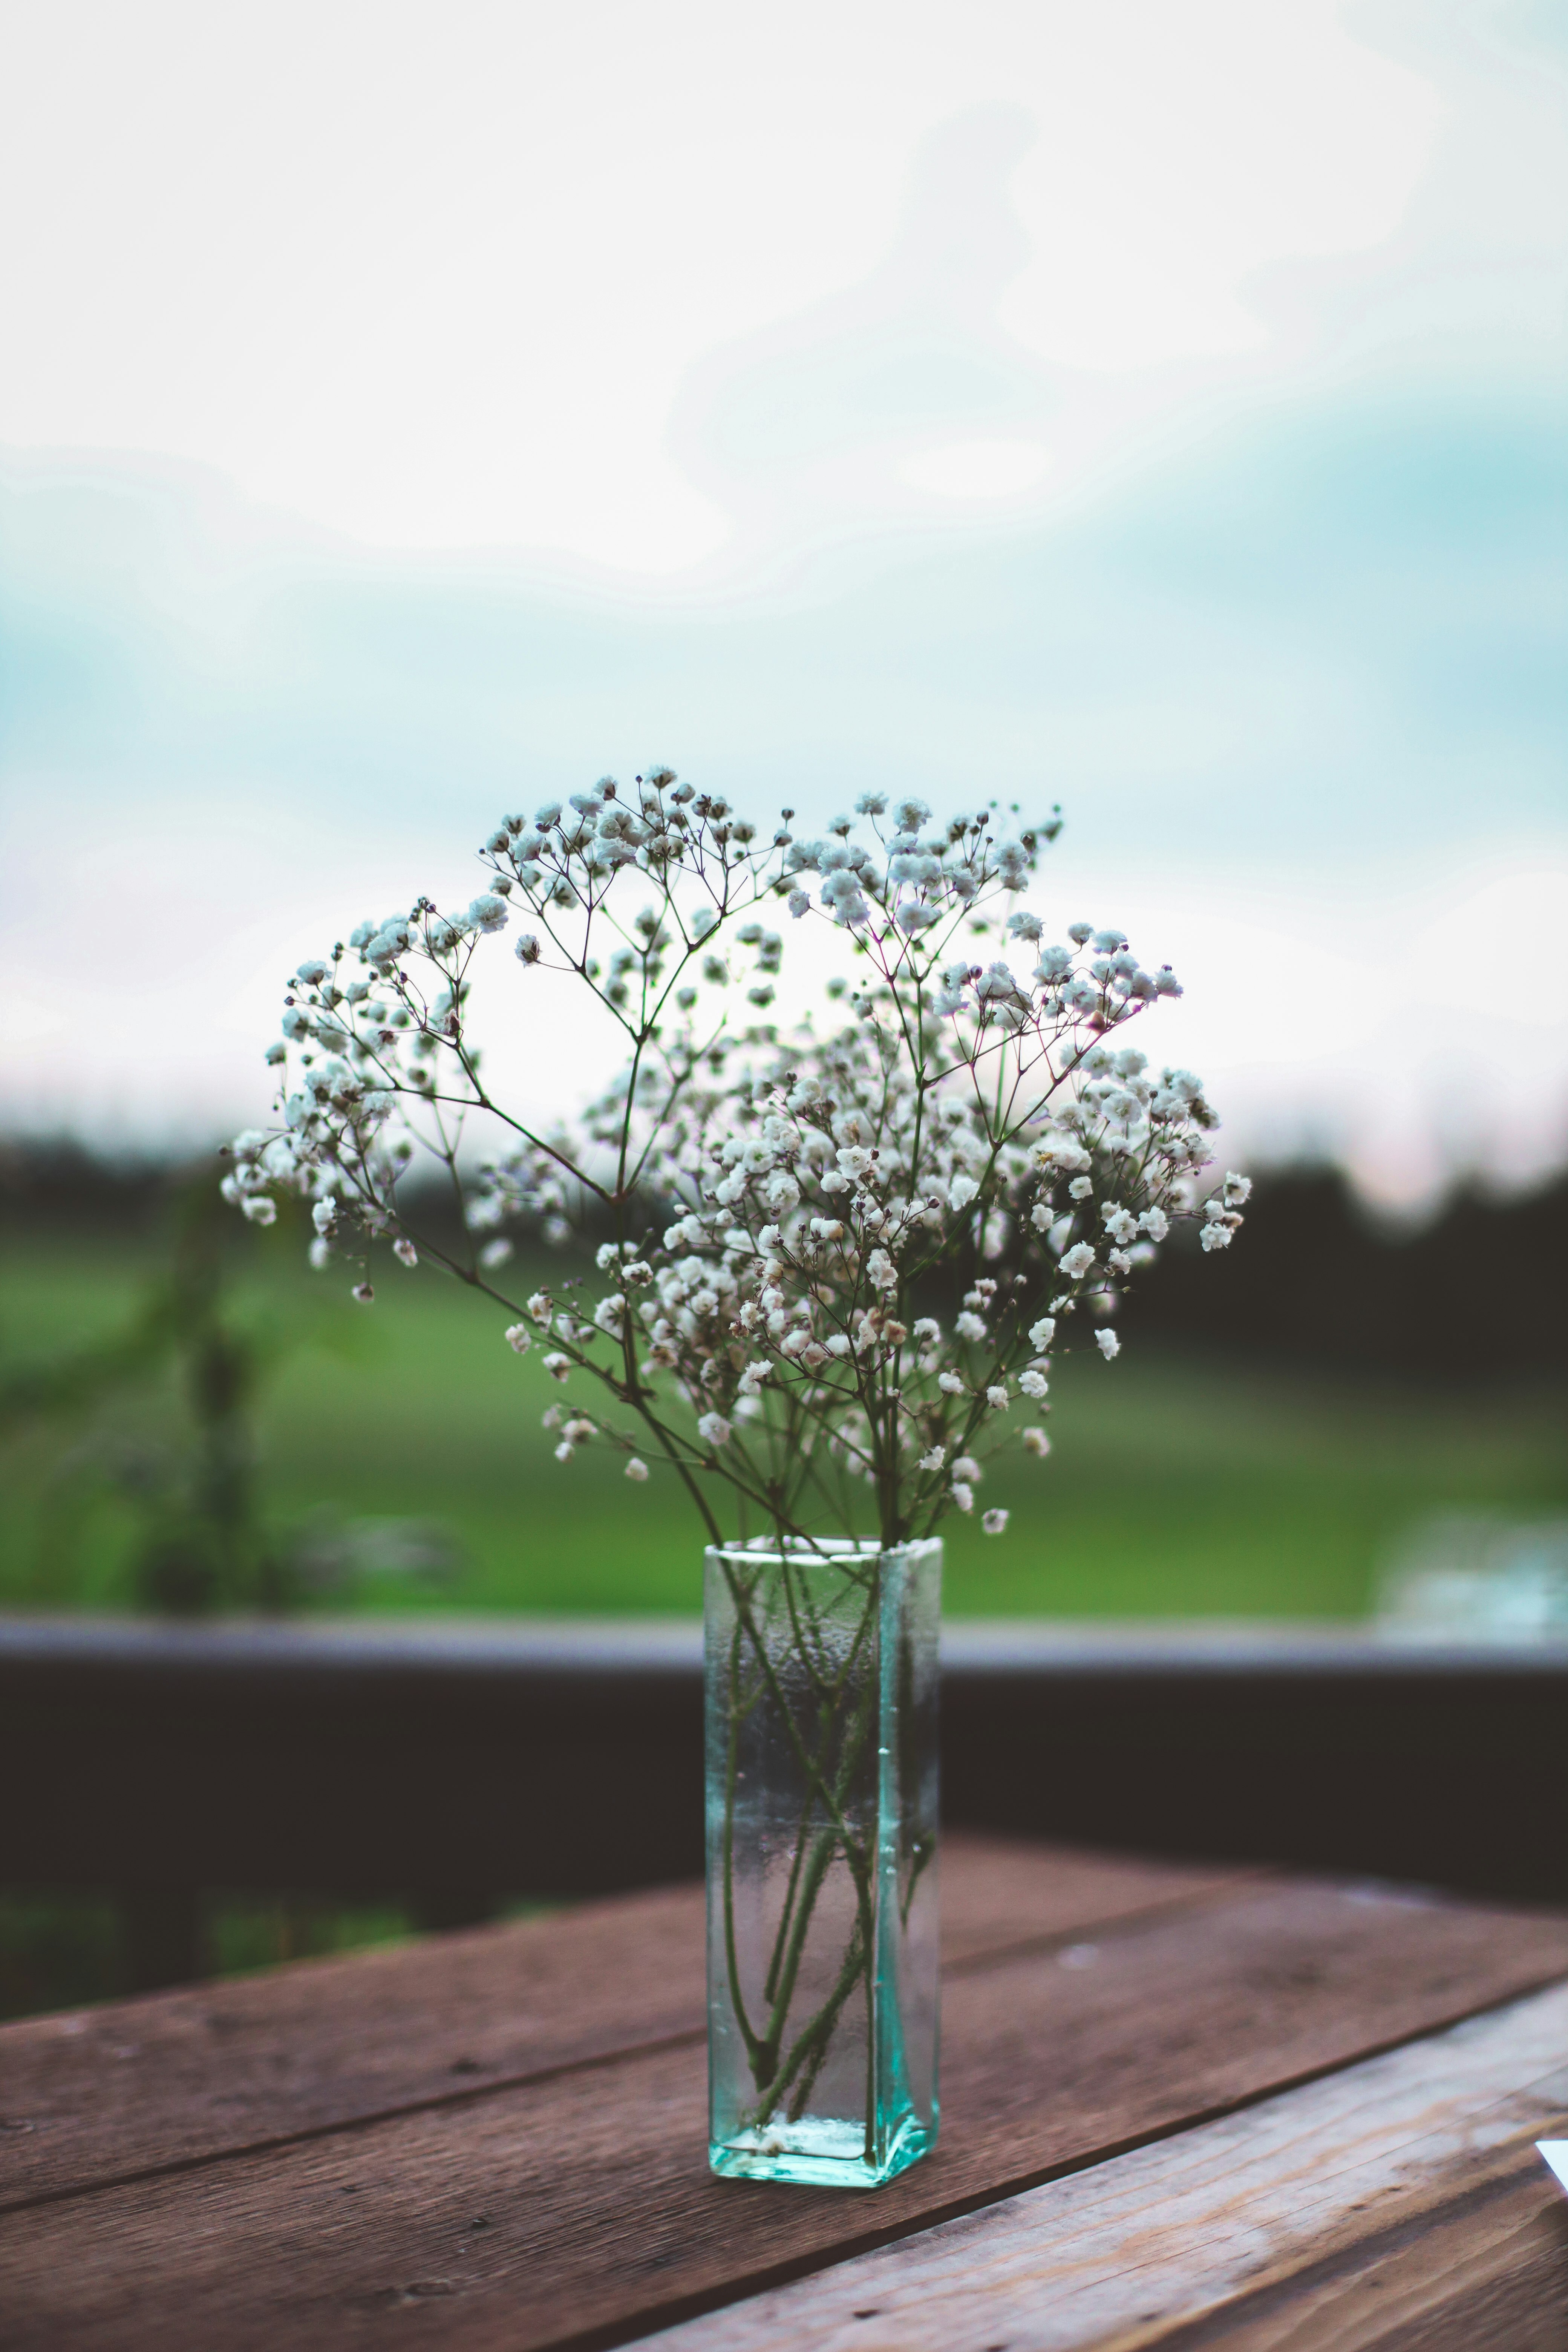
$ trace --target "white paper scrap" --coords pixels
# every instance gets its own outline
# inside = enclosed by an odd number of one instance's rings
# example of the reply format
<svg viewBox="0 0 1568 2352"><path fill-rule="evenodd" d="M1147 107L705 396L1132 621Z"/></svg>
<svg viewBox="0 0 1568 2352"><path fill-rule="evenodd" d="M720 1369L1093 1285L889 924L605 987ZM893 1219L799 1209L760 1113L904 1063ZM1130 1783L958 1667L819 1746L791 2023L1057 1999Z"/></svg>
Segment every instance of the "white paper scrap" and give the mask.
<svg viewBox="0 0 1568 2352"><path fill-rule="evenodd" d="M1556 2178L1560 2186L1568 2193L1568 2140L1556 2139L1535 2142L1536 2148Z"/></svg>

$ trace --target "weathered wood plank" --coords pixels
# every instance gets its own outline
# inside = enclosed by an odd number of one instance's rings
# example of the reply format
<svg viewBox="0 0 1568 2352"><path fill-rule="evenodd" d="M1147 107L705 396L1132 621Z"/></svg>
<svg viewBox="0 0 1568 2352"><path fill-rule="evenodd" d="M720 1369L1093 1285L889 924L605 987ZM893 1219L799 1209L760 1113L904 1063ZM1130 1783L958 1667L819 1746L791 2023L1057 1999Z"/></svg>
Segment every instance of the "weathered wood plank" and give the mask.
<svg viewBox="0 0 1568 2352"><path fill-rule="evenodd" d="M1088 2347L1183 2352L1373 2352L1407 2345L1426 2352L1544 2352L1568 2341L1568 2210L1531 2143L1568 2102L1568 1988L1558 1988L1228 2117L1100 2165L652 2338L659 2352L771 2352L781 2343L809 2344L815 2352L941 2352L984 2340L1016 2352L1085 2352Z"/></svg>
<svg viewBox="0 0 1568 2352"><path fill-rule="evenodd" d="M1296 1884L1245 1889L1205 1906L1109 1927L1084 1948L1030 1950L957 1969L948 1988L943 2141L935 2157L872 2198L714 2182L704 2168L703 2053L695 2042L580 2068L455 2109L417 2114L13 2214L0 2247L0 2305L9 2315L8 2352L29 2347L341 2346L375 2341L395 2310L400 2342L508 2350L617 2342L832 2262L1246 2102L1568 1972L1568 1923Z"/></svg>
<svg viewBox="0 0 1568 2352"><path fill-rule="evenodd" d="M704 2032L703 1895L697 1885L599 1902L551 1919L435 1938L391 1950L308 1963L258 1977L19 2023L0 2032L0 2209L36 2198L494 2087ZM945 1950L957 1965L1018 1945L1092 1932L1100 1923L1207 1898L1258 1875L1105 1858L998 1839L954 1835L943 1846Z"/></svg>

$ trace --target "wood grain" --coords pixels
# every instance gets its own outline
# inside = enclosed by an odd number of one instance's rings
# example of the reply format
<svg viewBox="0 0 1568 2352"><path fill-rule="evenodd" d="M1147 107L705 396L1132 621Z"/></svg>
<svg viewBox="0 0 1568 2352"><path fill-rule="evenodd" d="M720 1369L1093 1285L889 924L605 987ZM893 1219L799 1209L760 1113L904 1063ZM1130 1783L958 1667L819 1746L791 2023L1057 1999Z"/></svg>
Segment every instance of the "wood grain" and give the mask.
<svg viewBox="0 0 1568 2352"><path fill-rule="evenodd" d="M427 1939L398 1948L297 1965L267 1975L23 2022L0 2031L0 2208L436 2102L458 2101L559 2069L704 2033L704 1924L700 1885L591 1903L557 1917ZM1011 1948L1093 1932L1097 1925L1198 1901L1258 1876L1076 1853L1005 1840L955 1835L943 1842L944 1936L947 1957L960 1966Z"/></svg>
<svg viewBox="0 0 1568 2352"><path fill-rule="evenodd" d="M0 2296L9 2352L30 2347L359 2346L395 2326L399 2344L524 2348L616 2343L823 2265L1246 2102L1568 1973L1568 1923L1301 1883L1245 1887L1205 1905L1110 1925L1084 1944L1031 1948L959 1968L947 1989L943 2139L934 2157L873 2198L717 2182L705 2171L703 2053L693 2042L567 2071L463 2106L413 2114L13 2214L0 2252Z"/></svg>
<svg viewBox="0 0 1568 2352"><path fill-rule="evenodd" d="M1568 2205L1530 2144L1568 2104L1568 1988L1560 1988L1227 2117L1043 2187L771 2294L658 2335L658 2352L773 2352L779 2344L810 2345L813 2352L954 2352L1004 2344L1009 2352L1550 2352L1568 2342Z"/></svg>

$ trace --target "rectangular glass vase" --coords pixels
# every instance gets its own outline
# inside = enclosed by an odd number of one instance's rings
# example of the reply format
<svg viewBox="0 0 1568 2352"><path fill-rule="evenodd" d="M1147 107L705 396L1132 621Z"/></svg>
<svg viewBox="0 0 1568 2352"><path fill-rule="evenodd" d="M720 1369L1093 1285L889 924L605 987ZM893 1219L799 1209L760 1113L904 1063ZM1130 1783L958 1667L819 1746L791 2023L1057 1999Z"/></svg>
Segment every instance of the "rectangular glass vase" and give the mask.
<svg viewBox="0 0 1568 2352"><path fill-rule="evenodd" d="M938 1695L942 1544L934 1538L893 1549L827 1539L708 1549L705 1580L706 1789L710 2167L724 2177L858 2188L879 2186L931 2149L938 2129Z"/></svg>

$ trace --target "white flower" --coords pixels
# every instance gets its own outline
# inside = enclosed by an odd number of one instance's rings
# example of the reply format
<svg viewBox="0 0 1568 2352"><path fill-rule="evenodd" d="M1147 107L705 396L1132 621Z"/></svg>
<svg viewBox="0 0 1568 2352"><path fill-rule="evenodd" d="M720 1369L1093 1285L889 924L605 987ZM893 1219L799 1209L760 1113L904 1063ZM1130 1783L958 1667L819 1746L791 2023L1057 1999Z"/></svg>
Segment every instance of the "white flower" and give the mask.
<svg viewBox="0 0 1568 2352"><path fill-rule="evenodd" d="M1205 1223L1200 1232L1200 1244L1205 1252L1229 1247L1232 1238L1232 1229L1225 1223Z"/></svg>
<svg viewBox="0 0 1568 2352"><path fill-rule="evenodd" d="M625 1475L626 1478L636 1483L646 1482L649 1476L648 1467L640 1458L634 1456L627 1461Z"/></svg>
<svg viewBox="0 0 1568 2352"><path fill-rule="evenodd" d="M605 1274L618 1265L620 1257L619 1245L614 1242L605 1242L600 1245L595 1254L595 1263L600 1272Z"/></svg>
<svg viewBox="0 0 1568 2352"><path fill-rule="evenodd" d="M951 1499L960 1512L967 1515L973 1510L973 1495L972 1486L963 1482L954 1482L950 1488Z"/></svg>
<svg viewBox="0 0 1568 2352"><path fill-rule="evenodd" d="M552 1311L552 1300L547 1292L540 1291L531 1295L527 1301L527 1312L534 1322L542 1326L548 1326Z"/></svg>
<svg viewBox="0 0 1568 2352"><path fill-rule="evenodd" d="M407 1237L400 1237L393 1244L394 1255L404 1266L410 1269L416 1268L419 1261L416 1245Z"/></svg>
<svg viewBox="0 0 1568 2352"><path fill-rule="evenodd" d="M1018 1375L1019 1387L1024 1395L1037 1402L1044 1399L1048 1391L1048 1383L1045 1375L1029 1366Z"/></svg>
<svg viewBox="0 0 1568 2352"><path fill-rule="evenodd" d="M1047 1316L1037 1320L1030 1327L1029 1335L1030 1343L1037 1352L1043 1354L1048 1349L1052 1342L1056 1327L1055 1318Z"/></svg>
<svg viewBox="0 0 1568 2352"><path fill-rule="evenodd" d="M915 1466L921 1473L933 1473L943 1469L945 1459L944 1449L939 1444L931 1447L926 1454L920 1457Z"/></svg>
<svg viewBox="0 0 1568 2352"><path fill-rule="evenodd" d="M1061 1260L1061 1272L1075 1282L1086 1276L1095 1265L1096 1261L1094 1249L1086 1242L1080 1242L1065 1253Z"/></svg>
<svg viewBox="0 0 1568 2352"><path fill-rule="evenodd" d="M965 1393L963 1382L958 1375L950 1370L944 1370L938 1377L938 1387L942 1392L951 1395L962 1395Z"/></svg>
<svg viewBox="0 0 1568 2352"><path fill-rule="evenodd" d="M960 1171L952 1177L948 1187L949 1207L955 1212L961 1212L978 1196L980 1187L975 1179L965 1171Z"/></svg>
<svg viewBox="0 0 1568 2352"><path fill-rule="evenodd" d="M982 1343L988 1336L987 1326L982 1318L971 1311L963 1311L956 1318L954 1328L956 1335L966 1341Z"/></svg>
<svg viewBox="0 0 1568 2352"><path fill-rule="evenodd" d="M525 1326L520 1322L507 1328L504 1337L510 1347L519 1355L528 1352L532 1344L531 1338Z"/></svg>
<svg viewBox="0 0 1568 2352"><path fill-rule="evenodd" d="M1109 1361L1115 1358L1120 1351L1121 1344L1119 1337L1113 1329L1102 1328L1094 1333L1095 1341L1105 1360Z"/></svg>
<svg viewBox="0 0 1568 2352"><path fill-rule="evenodd" d="M978 1483L982 1475L980 1465L973 1458L967 1455L961 1455L955 1459L952 1465L952 1475L954 1480L969 1484Z"/></svg>
<svg viewBox="0 0 1568 2352"><path fill-rule="evenodd" d="M1102 1211L1103 1221L1111 1240L1123 1247L1134 1239L1137 1230L1136 1219L1126 1209L1111 1204L1106 1204Z"/></svg>
<svg viewBox="0 0 1568 2352"><path fill-rule="evenodd" d="M575 1450L571 1442L563 1438L554 1450L554 1457L558 1463L564 1465L571 1461Z"/></svg>
<svg viewBox="0 0 1568 2352"><path fill-rule="evenodd" d="M539 961L541 954L540 941L536 936L531 933L523 933L517 940L514 950L515 956L527 966Z"/></svg>
<svg viewBox="0 0 1568 2352"><path fill-rule="evenodd" d="M1005 1381L988 1386L985 1392L988 1405L994 1411L1005 1410L1009 1402L1009 1392Z"/></svg>
<svg viewBox="0 0 1568 2352"><path fill-rule="evenodd" d="M368 1305L373 1302L374 1294L372 1285L367 1280L354 1286L351 1295L356 1302Z"/></svg>
<svg viewBox="0 0 1568 2352"><path fill-rule="evenodd" d="M918 1318L913 1326L913 1336L922 1346L931 1347L939 1343L942 1336L940 1324L932 1318Z"/></svg>
<svg viewBox="0 0 1568 2352"><path fill-rule="evenodd" d="M1155 1244L1162 1244L1168 1236L1170 1227L1166 1213L1156 1206L1142 1211L1137 1221L1139 1228Z"/></svg>
<svg viewBox="0 0 1568 2352"><path fill-rule="evenodd" d="M479 1253L479 1264L487 1270L494 1270L507 1263L512 1257L514 1245L510 1239L503 1236L489 1241Z"/></svg>
<svg viewBox="0 0 1568 2352"><path fill-rule="evenodd" d="M1022 1433L1024 1447L1033 1455L1043 1458L1050 1453L1050 1440L1045 1429L1039 1426L1031 1426Z"/></svg>
<svg viewBox="0 0 1568 2352"><path fill-rule="evenodd" d="M731 1434L731 1423L717 1412L703 1414L698 1421L698 1432L706 1444L715 1448L721 1446L729 1441Z"/></svg>
<svg viewBox="0 0 1568 2352"><path fill-rule="evenodd" d="M790 915L796 919L800 919L810 910L811 901L809 894L805 889L795 888L789 893L787 903Z"/></svg>
<svg viewBox="0 0 1568 2352"><path fill-rule="evenodd" d="M558 1351L551 1351L542 1360L544 1369L557 1381L563 1382L568 1379L572 1369L572 1360L566 1355Z"/></svg>
<svg viewBox="0 0 1568 2352"><path fill-rule="evenodd" d="M984 1513L982 1522L984 1532L989 1536L998 1536L1005 1532L1008 1524L1009 1513L1005 1508L994 1508Z"/></svg>
<svg viewBox="0 0 1568 2352"><path fill-rule="evenodd" d="M622 1331L626 1319L626 1302L623 1294L614 1293L602 1299L594 1311L593 1321L599 1329L613 1336L618 1336Z"/></svg>
<svg viewBox="0 0 1568 2352"><path fill-rule="evenodd" d="M251 1194L244 1197L240 1203L243 1213L251 1222L265 1226L272 1224L277 1217L276 1204L270 1197L263 1194Z"/></svg>
<svg viewBox="0 0 1568 2352"><path fill-rule="evenodd" d="M1249 1198L1252 1189L1251 1178L1227 1171L1223 1181L1224 1196L1227 1204L1237 1208L1244 1205Z"/></svg>
<svg viewBox="0 0 1568 2352"><path fill-rule="evenodd" d="M311 1240L308 1252L308 1262L313 1270L322 1271L330 1265L331 1258L331 1245L325 1237L318 1236Z"/></svg>
<svg viewBox="0 0 1568 2352"><path fill-rule="evenodd" d="M891 1257L886 1250L879 1247L872 1250L867 1261L866 1270L868 1279L874 1287L886 1291L896 1289L899 1278L897 1268Z"/></svg>

